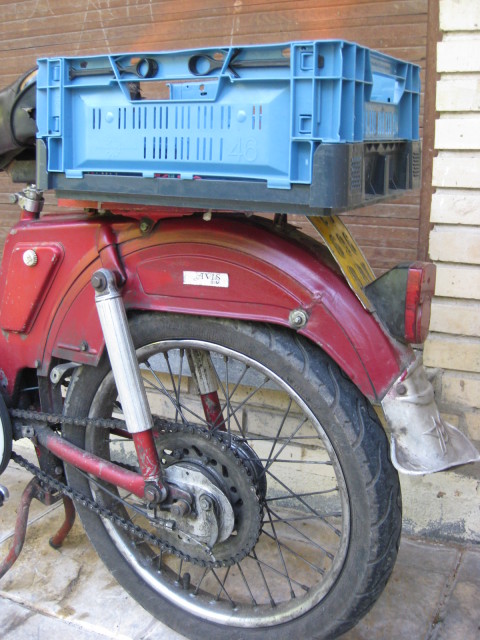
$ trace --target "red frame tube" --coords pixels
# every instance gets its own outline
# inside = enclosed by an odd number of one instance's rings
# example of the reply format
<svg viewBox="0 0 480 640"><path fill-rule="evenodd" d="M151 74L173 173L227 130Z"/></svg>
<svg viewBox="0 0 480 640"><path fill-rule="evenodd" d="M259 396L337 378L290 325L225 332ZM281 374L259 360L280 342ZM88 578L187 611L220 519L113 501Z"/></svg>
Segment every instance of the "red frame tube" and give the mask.
<svg viewBox="0 0 480 640"><path fill-rule="evenodd" d="M42 499L44 492L40 485L39 478L33 477L24 489L18 509L13 541L8 553L0 564L0 579L11 569L18 558L22 550L24 544L28 522L29 511L31 503L34 498ZM63 501L65 512L65 521L55 535L50 538L49 542L52 547L56 549L60 548L74 524L76 514L74 505L71 499L64 495Z"/></svg>
<svg viewBox="0 0 480 640"><path fill-rule="evenodd" d="M74 525L76 513L73 501L67 496L63 496L63 502L65 514L65 519L62 525L55 535L50 538L49 543L52 548L59 549L62 545L66 537Z"/></svg>
<svg viewBox="0 0 480 640"><path fill-rule="evenodd" d="M29 511L32 499L37 496L37 494L40 489L38 479L35 477L30 480L23 493L17 512L17 516L13 541L8 553L0 565L0 578L4 576L17 560L22 550L25 539Z"/></svg>
<svg viewBox="0 0 480 640"><path fill-rule="evenodd" d="M224 431L226 430L220 402L217 391L212 391L212 392L201 394L200 397L204 414L209 426L209 430L217 430Z"/></svg>
<svg viewBox="0 0 480 640"><path fill-rule="evenodd" d="M160 490L164 487L160 480L162 473L159 459L155 444L152 430L150 429L145 431L133 433L132 436L135 446L138 460L143 479L147 482L154 482Z"/></svg>
<svg viewBox="0 0 480 640"><path fill-rule="evenodd" d="M83 450L50 431L46 428L36 427L35 431L39 443L64 461L87 473L91 474L98 478L124 489L134 494L140 498L144 498L145 485L145 481L141 474L130 471L90 453Z"/></svg>

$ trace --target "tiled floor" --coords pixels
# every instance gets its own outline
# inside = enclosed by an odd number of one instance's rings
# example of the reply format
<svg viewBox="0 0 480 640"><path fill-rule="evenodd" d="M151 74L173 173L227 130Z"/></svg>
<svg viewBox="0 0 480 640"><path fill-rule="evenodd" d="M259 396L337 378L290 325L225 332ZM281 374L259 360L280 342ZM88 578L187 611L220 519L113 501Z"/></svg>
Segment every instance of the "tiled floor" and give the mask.
<svg viewBox="0 0 480 640"><path fill-rule="evenodd" d="M116 638L120 640L182 640L180 636L150 616L123 591L103 566L90 545L79 523L75 525L62 548L56 552L48 544L48 539L60 526L63 516L60 504L48 509L34 500L24 549L18 561L0 582L0 627L2 640L46 640L56 636L68 640L95 640L103 638ZM343 636L344 640L477 640L480 636L480 548L443 544L404 538L395 570L385 591L373 609L355 629ZM8 551L16 515L15 511L20 496L30 477L25 471L11 464L0 480L10 490L11 498L0 510L0 560Z"/></svg>

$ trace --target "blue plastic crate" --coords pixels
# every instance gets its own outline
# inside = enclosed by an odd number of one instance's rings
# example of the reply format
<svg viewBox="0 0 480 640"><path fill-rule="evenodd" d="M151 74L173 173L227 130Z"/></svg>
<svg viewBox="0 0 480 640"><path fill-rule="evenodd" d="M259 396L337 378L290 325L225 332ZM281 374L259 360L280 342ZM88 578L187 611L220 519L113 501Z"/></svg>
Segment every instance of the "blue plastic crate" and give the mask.
<svg viewBox="0 0 480 640"><path fill-rule="evenodd" d="M258 46L224 47L170 52L39 59L37 86L37 116L38 136L46 145L48 173L61 173L67 178L81 178L86 174L162 177L263 181L270 187L288 189L295 184L311 184L315 150L322 144L418 140L420 84L418 67L358 45L342 41L316 41Z"/></svg>

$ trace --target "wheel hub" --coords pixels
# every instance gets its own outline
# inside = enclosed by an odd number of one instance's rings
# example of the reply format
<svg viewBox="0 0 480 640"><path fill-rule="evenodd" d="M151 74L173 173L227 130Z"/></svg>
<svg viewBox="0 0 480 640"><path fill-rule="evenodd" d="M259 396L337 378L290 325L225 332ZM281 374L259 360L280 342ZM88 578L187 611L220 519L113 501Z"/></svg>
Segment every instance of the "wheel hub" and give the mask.
<svg viewBox="0 0 480 640"><path fill-rule="evenodd" d="M193 561L198 561L203 564L234 563L246 556L256 544L260 533L263 512L261 504L263 488L252 471L252 464L247 464L241 442L224 433L214 433L192 426L172 425L155 432L155 440L167 481L190 494L192 498L190 508L176 515L174 510L170 509L170 518L176 522L171 531L162 530L160 535L165 541L179 549ZM256 470L262 464L256 459ZM255 455L249 448L250 458ZM157 515L161 516L163 512L159 510Z"/></svg>
<svg viewBox="0 0 480 640"><path fill-rule="evenodd" d="M193 502L187 512L176 515L172 508L171 513L174 517L176 525L174 530L180 541L204 544L208 549L212 549L216 543L225 541L232 533L235 523L235 519L232 507L229 500L223 491L218 488L204 473L195 469L194 465L178 463L172 465L165 470L165 477L169 484L173 484L190 494Z"/></svg>

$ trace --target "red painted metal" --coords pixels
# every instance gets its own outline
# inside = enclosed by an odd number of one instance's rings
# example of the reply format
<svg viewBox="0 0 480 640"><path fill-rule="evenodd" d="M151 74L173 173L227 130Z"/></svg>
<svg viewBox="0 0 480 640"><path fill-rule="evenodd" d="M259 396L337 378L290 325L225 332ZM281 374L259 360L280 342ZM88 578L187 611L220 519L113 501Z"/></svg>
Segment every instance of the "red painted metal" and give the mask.
<svg viewBox="0 0 480 640"><path fill-rule="evenodd" d="M17 510L17 516L12 544L6 556L0 565L0 578L2 578L13 565L21 553L25 539L29 511L32 500L42 491L37 478L32 478L26 487L22 495L19 506Z"/></svg>
<svg viewBox="0 0 480 640"><path fill-rule="evenodd" d="M83 450L55 434L47 428L36 427L36 433L39 443L53 453L59 458L81 470L92 474L98 478L124 489L132 493L141 498L144 497L145 482L143 478L140 474L130 471L90 453Z"/></svg>
<svg viewBox="0 0 480 640"><path fill-rule="evenodd" d="M308 313L309 321L300 332L325 350L369 398L378 399L413 358L411 350L393 341L372 315L364 309L351 291L324 248L299 234L279 230L255 220L224 214L207 222L200 217L180 215L174 218L159 219L152 231L142 235L137 220L125 218L102 218L67 213L20 221L7 239L0 278L0 300L3 295L10 257L17 243L51 243L52 238L63 247L64 257L28 335L4 331L0 335L0 377L6 384L9 395L14 392L16 379L23 368L36 368L46 376L52 356L92 365L97 364L105 348L90 281L91 274L106 262L111 267L118 263L123 265L126 281L122 293L127 310L150 310L243 319L289 326L289 312L300 307ZM183 271L228 273L229 286L225 288L183 285Z"/></svg>
<svg viewBox="0 0 480 640"><path fill-rule="evenodd" d="M63 498L63 502L65 514L65 519L59 530L57 531L55 535L50 538L49 543L52 548L59 549L63 544L66 537L74 525L76 513L74 503L69 497L65 496Z"/></svg>
<svg viewBox="0 0 480 640"><path fill-rule="evenodd" d="M206 420L210 429L225 431L226 429L219 397L217 391L213 391L208 393L200 394L200 397Z"/></svg>
<svg viewBox="0 0 480 640"><path fill-rule="evenodd" d="M145 246L138 240L132 240L121 245L129 280L124 298L127 308L141 308L253 320L289 326L289 313L299 307L307 312L310 321L299 332L321 346L351 378L368 398L375 400L382 396L406 365L414 359L410 348L395 342L384 330L373 315L364 309L335 266L325 248L296 233L275 231L256 221L224 216L208 223L198 218L160 221L150 240L152 247ZM184 271L228 273L230 287L195 287L182 284Z"/></svg>
<svg viewBox="0 0 480 640"><path fill-rule="evenodd" d="M41 244L34 242L17 242L13 248L6 273L6 280L3 292L0 310L0 327L5 330L24 333L28 333L43 302L46 297L63 257L63 247L57 243ZM27 251L34 251L38 262L32 266L27 266L24 261L24 256Z"/></svg>
<svg viewBox="0 0 480 640"><path fill-rule="evenodd" d="M132 436L134 442L142 476L145 482L155 482L160 490L164 487L161 481L161 466L154 440L153 433L151 429L141 432L133 433Z"/></svg>
<svg viewBox="0 0 480 640"><path fill-rule="evenodd" d="M22 550L24 544L28 522L29 511L32 500L36 498L43 500L45 492L40 485L39 479L35 477L30 480L23 492L17 512L17 516L12 544L6 556L0 564L0 578L2 578L14 564L18 558ZM75 508L71 499L65 496L63 500L65 512L65 521L55 535L50 538L49 542L52 547L56 549L60 548L71 529L75 520Z"/></svg>
<svg viewBox="0 0 480 640"><path fill-rule="evenodd" d="M9 270L10 258L16 245L20 242L35 245L52 243L52 239L64 248L64 256L47 294L43 301L28 335L17 332L1 331L0 336L0 374L9 395L13 394L20 372L25 368L37 368L46 373L51 359L51 351L46 346L50 330L62 308L65 297L73 290L78 292L76 285L77 280L93 262L99 263L99 250L103 248L97 240L103 223L80 216L67 215L63 216L46 215L39 220L21 220L11 231L6 240L0 275L0 299L3 299L10 274ZM86 323L92 315L90 308L94 301L93 292L91 303L86 307L78 322ZM81 363L93 358L82 358L83 352L80 344L76 345L79 356L76 360ZM11 272L11 277L15 278L15 272Z"/></svg>

